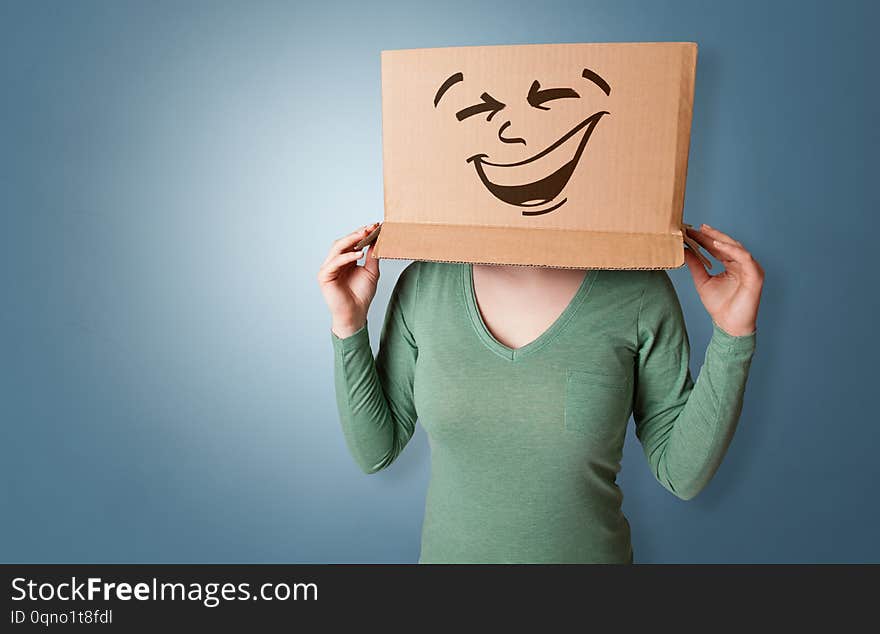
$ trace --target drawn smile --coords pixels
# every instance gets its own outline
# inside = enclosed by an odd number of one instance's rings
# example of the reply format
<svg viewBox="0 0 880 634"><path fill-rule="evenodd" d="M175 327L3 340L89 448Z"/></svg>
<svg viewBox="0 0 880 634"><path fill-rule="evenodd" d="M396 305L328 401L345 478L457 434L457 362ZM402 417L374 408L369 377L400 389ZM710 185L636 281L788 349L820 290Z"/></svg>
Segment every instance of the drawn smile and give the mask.
<svg viewBox="0 0 880 634"><path fill-rule="evenodd" d="M479 178L490 193L503 202L520 207L531 208L522 215L541 215L556 210L565 203L567 198L548 208L538 209L552 203L561 193L570 179L585 149L591 134L602 117L610 112L600 111L587 118L545 149L531 157L514 163L496 163L489 161L487 154L476 154L466 160L472 162ZM545 166L549 175L523 184L508 184L522 182L523 171L527 170L531 174ZM561 166L556 167L560 160L564 161ZM573 147L575 148L572 154L567 153ZM516 169L528 165L528 168Z"/></svg>

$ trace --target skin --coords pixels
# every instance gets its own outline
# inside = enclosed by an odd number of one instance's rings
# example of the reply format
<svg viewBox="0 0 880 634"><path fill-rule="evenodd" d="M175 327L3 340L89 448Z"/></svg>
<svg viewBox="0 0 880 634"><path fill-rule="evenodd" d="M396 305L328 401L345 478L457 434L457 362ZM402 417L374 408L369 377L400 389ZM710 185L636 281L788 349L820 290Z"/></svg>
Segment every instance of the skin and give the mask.
<svg viewBox="0 0 880 634"><path fill-rule="evenodd" d="M501 343L513 348L522 347L539 336L565 309L585 275L583 270L494 265L474 265L474 283L480 309L487 326ZM704 224L699 229L687 228L688 234L726 268L720 273L712 276L690 249L685 249L685 259L701 301L712 319L721 329L733 336L744 336L755 332L765 271L741 243L723 232ZM331 313L333 333L342 339L353 334L365 324L369 307L376 292L379 276L379 260L370 257L373 245L363 251L352 251L355 244L380 223L374 223L358 229L334 242L317 275L319 286ZM357 265L363 256L366 263Z"/></svg>
<svg viewBox="0 0 880 634"><path fill-rule="evenodd" d="M582 269L557 269L545 267L528 267L473 265L474 288L478 307L484 322L495 339L510 348L520 348L537 338L554 323L569 303L586 275L586 271Z"/></svg>

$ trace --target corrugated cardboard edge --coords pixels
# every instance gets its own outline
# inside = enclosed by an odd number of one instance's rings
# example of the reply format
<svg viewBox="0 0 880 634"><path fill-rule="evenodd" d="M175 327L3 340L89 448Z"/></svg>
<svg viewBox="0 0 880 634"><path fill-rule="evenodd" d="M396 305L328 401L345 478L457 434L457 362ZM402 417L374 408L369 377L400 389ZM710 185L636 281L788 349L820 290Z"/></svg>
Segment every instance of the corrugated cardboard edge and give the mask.
<svg viewBox="0 0 880 634"><path fill-rule="evenodd" d="M415 223L384 222L371 256L378 259L396 259L485 264L544 266L559 268L639 269L668 269L681 267L684 263L683 238L680 233L659 234L582 231L566 229L546 229ZM479 258L474 258L472 253L480 253Z"/></svg>
<svg viewBox="0 0 880 634"><path fill-rule="evenodd" d="M672 208L677 210L679 214L683 213L690 142L696 67L697 43L689 43L684 48L682 56L682 64L679 102L680 106L677 124L677 137L674 185Z"/></svg>

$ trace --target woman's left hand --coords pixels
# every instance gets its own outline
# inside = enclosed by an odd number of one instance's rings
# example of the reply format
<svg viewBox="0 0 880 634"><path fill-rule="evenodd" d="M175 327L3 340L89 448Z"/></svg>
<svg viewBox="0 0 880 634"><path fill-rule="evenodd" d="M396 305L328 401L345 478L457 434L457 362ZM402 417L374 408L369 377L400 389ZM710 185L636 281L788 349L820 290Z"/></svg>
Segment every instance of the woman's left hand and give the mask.
<svg viewBox="0 0 880 634"><path fill-rule="evenodd" d="M764 270L741 243L722 232L703 223L699 230L688 227L686 233L724 265L725 270L717 275L710 275L700 260L690 249L685 249L685 258L701 300L714 322L727 333L734 336L751 335L756 329L756 322L764 278Z"/></svg>

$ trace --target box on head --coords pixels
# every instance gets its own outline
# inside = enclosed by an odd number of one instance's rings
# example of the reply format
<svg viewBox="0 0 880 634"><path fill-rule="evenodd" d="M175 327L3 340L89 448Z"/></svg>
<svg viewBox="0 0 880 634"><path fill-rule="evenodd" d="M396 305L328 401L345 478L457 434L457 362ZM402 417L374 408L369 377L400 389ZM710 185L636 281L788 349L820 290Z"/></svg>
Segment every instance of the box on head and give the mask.
<svg viewBox="0 0 880 634"><path fill-rule="evenodd" d="M366 241L376 241L372 257L421 260L582 268L656 269L681 267L688 238L682 220L693 103L697 45L689 42L519 45L383 51L381 56L383 125L384 223Z"/></svg>

